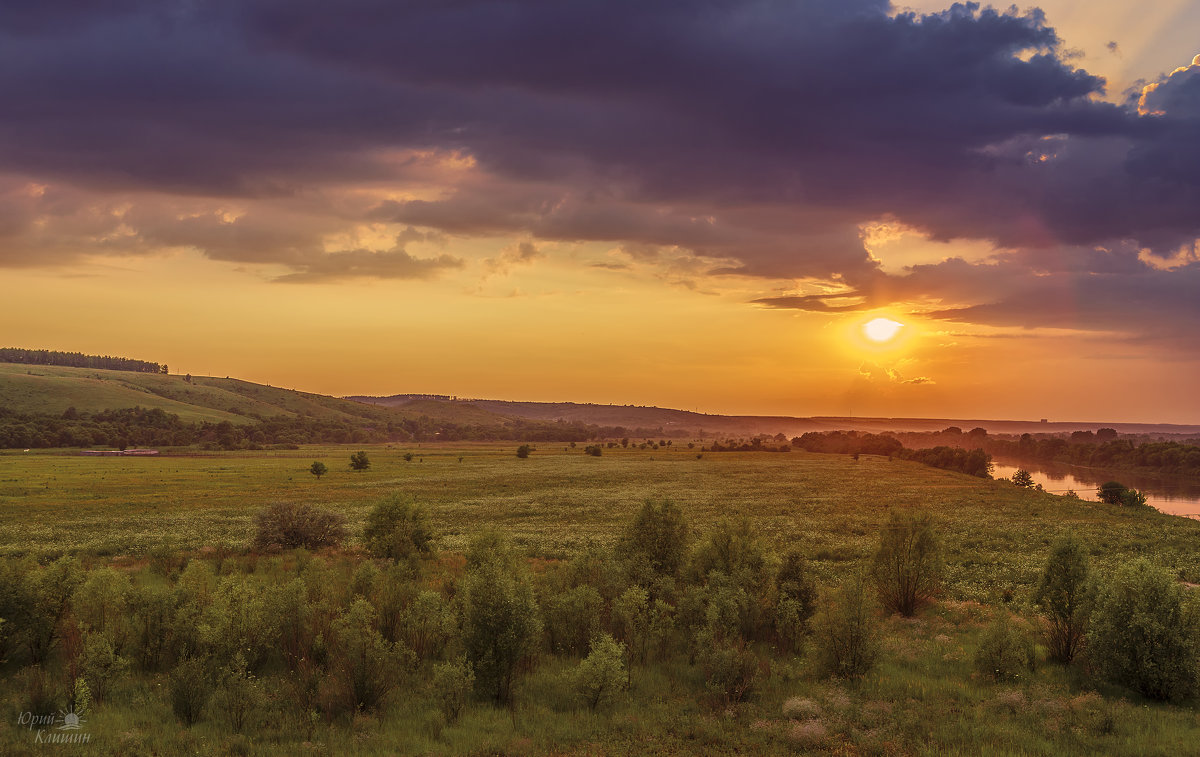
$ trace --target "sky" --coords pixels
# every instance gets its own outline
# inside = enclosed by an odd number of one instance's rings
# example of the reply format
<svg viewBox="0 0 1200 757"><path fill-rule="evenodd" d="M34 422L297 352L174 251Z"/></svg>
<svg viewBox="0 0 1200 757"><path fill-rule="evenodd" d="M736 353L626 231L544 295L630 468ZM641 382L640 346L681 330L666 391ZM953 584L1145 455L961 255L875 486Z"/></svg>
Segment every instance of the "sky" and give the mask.
<svg viewBox="0 0 1200 757"><path fill-rule="evenodd" d="M0 346L58 349L166 362L173 372L227 376L328 394L440 393L466 397L652 405L725 413L1200 423L1200 253L1200 0L1130 2L1054 0L1019 8L861 0L443 0L437 3L390 0L145 0L21 2L0 5L0 274L4 295ZM903 324L887 341L868 339L862 326L879 317Z"/></svg>

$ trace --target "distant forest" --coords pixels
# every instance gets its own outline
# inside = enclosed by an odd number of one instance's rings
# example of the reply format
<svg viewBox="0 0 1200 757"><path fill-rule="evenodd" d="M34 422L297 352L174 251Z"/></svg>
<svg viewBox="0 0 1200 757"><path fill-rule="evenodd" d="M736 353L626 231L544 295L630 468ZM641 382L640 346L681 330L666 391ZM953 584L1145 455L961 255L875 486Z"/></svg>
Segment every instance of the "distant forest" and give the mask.
<svg viewBox="0 0 1200 757"><path fill-rule="evenodd" d="M87 355L82 353L45 350L35 350L16 348L0 348L0 362L4 362L48 366L57 366L125 371L145 373L168 373L168 365L120 357Z"/></svg>
<svg viewBox="0 0 1200 757"><path fill-rule="evenodd" d="M149 447L196 447L227 450L290 447L302 444L469 441L582 442L594 439L627 436L631 430L621 427L600 427L578 423L548 422L513 419L505 424L481 425L448 423L425 416L381 422L279 416L260 418L255 423L240 425L227 422L188 422L161 409L131 408L88 413L69 408L62 414L22 414L0 407L0 448Z"/></svg>

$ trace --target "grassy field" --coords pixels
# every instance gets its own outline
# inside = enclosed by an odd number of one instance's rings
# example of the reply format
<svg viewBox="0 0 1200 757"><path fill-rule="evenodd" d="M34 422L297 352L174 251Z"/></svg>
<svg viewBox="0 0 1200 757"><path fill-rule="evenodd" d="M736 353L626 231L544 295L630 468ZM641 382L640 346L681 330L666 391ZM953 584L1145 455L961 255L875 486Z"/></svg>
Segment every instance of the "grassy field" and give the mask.
<svg viewBox="0 0 1200 757"><path fill-rule="evenodd" d="M515 444L368 446L372 467L363 473L348 470L350 447L310 447L295 451L209 453L151 458L91 458L65 453L0 453L0 554L141 556L162 545L192 551L205 547L245 548L255 511L276 500L308 503L345 513L354 531L372 505L389 492L408 492L429 509L445 550L462 549L468 533L487 522L509 533L534 556L565 557L590 540L606 542L647 498L670 499L681 506L698 532L721 515L743 512L779 548L795 543L809 555L818 570L833 576L841 564L867 556L890 508L923 508L936 515L949 552L951 590L957 599L985 599L1005 590L1029 585L1046 558L1048 545L1059 533L1072 532L1091 545L1094 559L1105 565L1151 554L1192 583L1200 583L1200 522L1166 515L1148 508L1136 511L1030 491L898 460L803 453L696 453L681 446L663 451L607 449L599 459L562 446L543 445L526 461L515 458ZM314 460L325 461L331 472L318 481L307 470Z"/></svg>
<svg viewBox="0 0 1200 757"><path fill-rule="evenodd" d="M290 570L287 557L260 558L246 552L254 513L273 500L310 503L345 514L357 534L370 507L389 492L408 492L429 509L441 551L455 553L485 524L505 530L541 565L575 554L590 541L608 543L646 498L669 498L680 505L697 535L725 514L744 513L778 550L795 545L809 557L821 585L827 588L871 553L891 507L932 511L946 550L949 573L944 598L914 618L885 620L882 664L864 680L853 684L819 677L808 658L770 659L769 672L747 702L724 709L696 697L704 682L683 657L636 668L628 695L610 711L591 713L576 706L564 681L574 661L549 654L522 683L513 713L476 703L455 726L444 727L429 717L420 679L377 714L356 716L350 724L289 721L284 694L254 737L234 735L213 721L181 727L162 697L163 676L136 676L92 715L92 744L74 751L89 754L796 754L1082 754L1169 755L1200 754L1200 713L1195 702L1167 706L1095 684L1077 670L1046 665L1013 684L980 681L971 663L982 630L997 611L1030 629L1029 594L1055 536L1070 531L1089 545L1095 567L1102 572L1134 556L1150 556L1189 582L1200 583L1200 523L1143 509L1137 511L1024 490L903 461L798 453L698 453L681 445L667 451L607 449L598 459L562 446L541 445L527 461L515 458L515 444L367 446L372 468L359 474L348 469L351 447L309 447L297 451L212 453L152 458L87 458L69 454L7 452L0 456L0 554L48 558L72 552L91 565L115 564L153 581L143 559L163 547L196 555L227 554L222 570L246 573L268 582ZM0 753L43 754L17 722L17 693L0 693ZM330 582L345 587L364 556L353 550L311 559L326 566ZM307 472L313 460L325 461L331 471L319 481Z"/></svg>

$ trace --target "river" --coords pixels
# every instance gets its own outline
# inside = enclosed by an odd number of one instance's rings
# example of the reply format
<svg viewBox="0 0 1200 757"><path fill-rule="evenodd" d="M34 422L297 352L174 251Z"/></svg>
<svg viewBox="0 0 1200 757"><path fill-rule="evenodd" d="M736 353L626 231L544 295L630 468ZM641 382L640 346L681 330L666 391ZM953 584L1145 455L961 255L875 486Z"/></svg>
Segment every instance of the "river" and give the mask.
<svg viewBox="0 0 1200 757"><path fill-rule="evenodd" d="M1046 491L1057 494L1064 494L1069 490L1073 490L1083 499L1097 500L1096 489L1103 482L1116 480L1128 487L1138 489L1146 495L1148 504L1163 512L1187 517L1200 518L1200 482L1168 476L1158 476L1125 472L1119 473L1098 469L1058 464L1041 464L994 460L993 477L998 478L1011 478L1019 468L1023 468L1030 473L1035 483L1041 484Z"/></svg>

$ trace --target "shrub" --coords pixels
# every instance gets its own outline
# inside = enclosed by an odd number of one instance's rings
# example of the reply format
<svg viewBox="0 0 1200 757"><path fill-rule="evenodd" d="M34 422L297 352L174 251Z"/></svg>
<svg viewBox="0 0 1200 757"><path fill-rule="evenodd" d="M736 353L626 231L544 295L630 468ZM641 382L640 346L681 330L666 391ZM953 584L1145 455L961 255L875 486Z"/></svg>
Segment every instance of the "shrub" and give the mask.
<svg viewBox="0 0 1200 757"><path fill-rule="evenodd" d="M523 459L528 458L532 450L531 445L523 444L518 447L516 453L516 457Z"/></svg>
<svg viewBox="0 0 1200 757"><path fill-rule="evenodd" d="M247 667L245 659L239 653L234 658L230 665L223 669L216 687L211 696L212 709L225 724L236 733L243 733L247 727L253 724L265 701L265 694L261 686Z"/></svg>
<svg viewBox="0 0 1200 757"><path fill-rule="evenodd" d="M479 693L499 704L511 702L515 682L520 669L532 659L542 632L540 615L531 587L527 581L514 576L507 565L497 562L484 562L472 570L464 580L463 640L466 653L476 675L476 688Z"/></svg>
<svg viewBox="0 0 1200 757"><path fill-rule="evenodd" d="M36 664L44 662L59 638L62 620L67 611L71 597L83 579L81 566L75 557L62 557L48 565L25 573L16 587L16 604L13 622L23 632L31 661Z"/></svg>
<svg viewBox="0 0 1200 757"><path fill-rule="evenodd" d="M580 662L573 675L576 692L582 701L592 710L611 704L626 687L628 678L624 663L625 645L615 640L607 634L603 634L592 640L590 653Z"/></svg>
<svg viewBox="0 0 1200 757"><path fill-rule="evenodd" d="M1196 691L1200 672L1200 610L1194 597L1185 596L1185 589L1176 583L1169 572L1154 566L1143 559L1120 566L1099 591L1088 631L1089 660L1102 678L1135 690L1155 700L1183 700Z"/></svg>
<svg viewBox="0 0 1200 757"><path fill-rule="evenodd" d="M722 641L705 630L698 636L696 660L704 674L706 687L725 706L742 701L753 688L758 679L759 661L743 640L737 637Z"/></svg>
<svg viewBox="0 0 1200 757"><path fill-rule="evenodd" d="M475 676L470 664L463 656L451 661L435 664L431 681L432 695L446 723L452 724L459 718L467 703L468 697L474 686Z"/></svg>
<svg viewBox="0 0 1200 757"><path fill-rule="evenodd" d="M309 469L310 473L315 476L318 480L329 471L327 467L323 462L318 461L314 461Z"/></svg>
<svg viewBox="0 0 1200 757"><path fill-rule="evenodd" d="M444 649L455 633L456 619L451 608L440 593L431 590L421 591L402 613L401 622L401 634L418 659L428 659Z"/></svg>
<svg viewBox="0 0 1200 757"><path fill-rule="evenodd" d="M374 710L399 682L401 672L411 667L414 661L410 650L388 643L375 628L376 617L374 609L367 601L360 598L355 600L347 611L333 622L332 629L333 641L330 652L331 668L337 679L342 697L338 704L346 710Z"/></svg>
<svg viewBox="0 0 1200 757"><path fill-rule="evenodd" d="M856 574L837 588L830 600L815 616L813 627L818 669L826 675L848 678L860 678L874 667L879 653L878 624L875 615L875 606L868 595L863 577Z"/></svg>
<svg viewBox="0 0 1200 757"><path fill-rule="evenodd" d="M1028 638L1013 626L1006 612L1002 611L983 633L974 658L975 669L980 675L990 677L996 681L1006 681L1018 679L1023 672L1033 670L1035 661L1033 645Z"/></svg>
<svg viewBox="0 0 1200 757"><path fill-rule="evenodd" d="M116 650L121 651L128 637L129 617L128 607L132 586L128 576L111 568L99 568L87 572L87 576L73 595L71 603L73 613L83 629L91 632L106 633Z"/></svg>
<svg viewBox="0 0 1200 757"><path fill-rule="evenodd" d="M938 541L934 531L932 518L929 514L906 515L893 511L885 527L872 564L871 574L882 605L889 612L896 612L910 618L922 604L936 595L940 587L943 568Z"/></svg>
<svg viewBox="0 0 1200 757"><path fill-rule="evenodd" d="M688 527L680 509L672 503L666 500L659 502L647 501L630 522L624 528L618 540L617 552L627 561L629 573L634 582L648 586L659 576L678 576L687 553L688 541Z"/></svg>
<svg viewBox="0 0 1200 757"><path fill-rule="evenodd" d="M1085 638L1087 622L1091 608L1093 591L1089 579L1089 567L1087 555L1081 544L1069 535L1054 542L1034 597L1035 602L1042 612L1045 622L1043 634L1050 658L1060 663L1070 663L1079 651Z"/></svg>
<svg viewBox="0 0 1200 757"><path fill-rule="evenodd" d="M345 515L321 510L305 504L295 503L276 503L259 512L255 519L256 529L252 544L253 549L261 551L273 551L296 548L317 549L329 546L337 546L346 538Z"/></svg>
<svg viewBox="0 0 1200 757"><path fill-rule="evenodd" d="M811 617L815 611L817 593L804 557L797 550L789 550L783 557L775 578L776 598L774 621L776 636L783 650L797 652L802 648L804 635Z"/></svg>
<svg viewBox="0 0 1200 757"><path fill-rule="evenodd" d="M128 666L128 660L117 655L108 636L102 633L90 633L85 636L79 667L82 677L90 683L90 694L96 701L104 701L113 685L124 673Z"/></svg>
<svg viewBox="0 0 1200 757"><path fill-rule="evenodd" d="M552 650L578 656L584 654L588 648L589 642L598 629L603 602L601 596L593 587L584 585L550 597L545 602L544 613L545 627Z"/></svg>
<svg viewBox="0 0 1200 757"><path fill-rule="evenodd" d="M186 725L191 725L199 720L211 694L211 686L204 662L192 656L181 661L172 672L169 681L169 690L173 712Z"/></svg>
<svg viewBox="0 0 1200 757"><path fill-rule="evenodd" d="M1033 478L1029 471L1022 469L1018 469L1014 474L1012 478L1012 483L1021 488L1032 488L1034 484Z"/></svg>
<svg viewBox="0 0 1200 757"><path fill-rule="evenodd" d="M1127 488L1118 481L1109 481L1101 484L1097 489L1097 495L1099 500L1106 503L1115 505L1122 504L1122 497Z"/></svg>
<svg viewBox="0 0 1200 757"><path fill-rule="evenodd" d="M650 612L649 594L644 588L634 586L628 589L615 600L612 607L612 621L627 651L627 668L631 668L634 659L644 662L646 658L651 617Z"/></svg>
<svg viewBox="0 0 1200 757"><path fill-rule="evenodd" d="M350 468L355 471L363 471L368 470L371 464L365 451L360 451L350 455Z"/></svg>
<svg viewBox="0 0 1200 757"><path fill-rule="evenodd" d="M368 516L363 535L363 543L373 557L390 559L415 566L418 557L431 554L433 536L425 510L407 498L399 495L392 495L375 505Z"/></svg>
<svg viewBox="0 0 1200 757"><path fill-rule="evenodd" d="M749 592L756 593L763 588L766 580L766 548L746 516L742 515L735 518L722 518L696 547L689 570L694 581L701 582L715 572L731 577Z"/></svg>
<svg viewBox="0 0 1200 757"><path fill-rule="evenodd" d="M279 634L281 620L272 586L265 586L243 576L233 575L221 580L211 602L203 611L198 637L201 644L221 662L231 662L237 654L242 654L251 668L258 669L278 647Z"/></svg>

